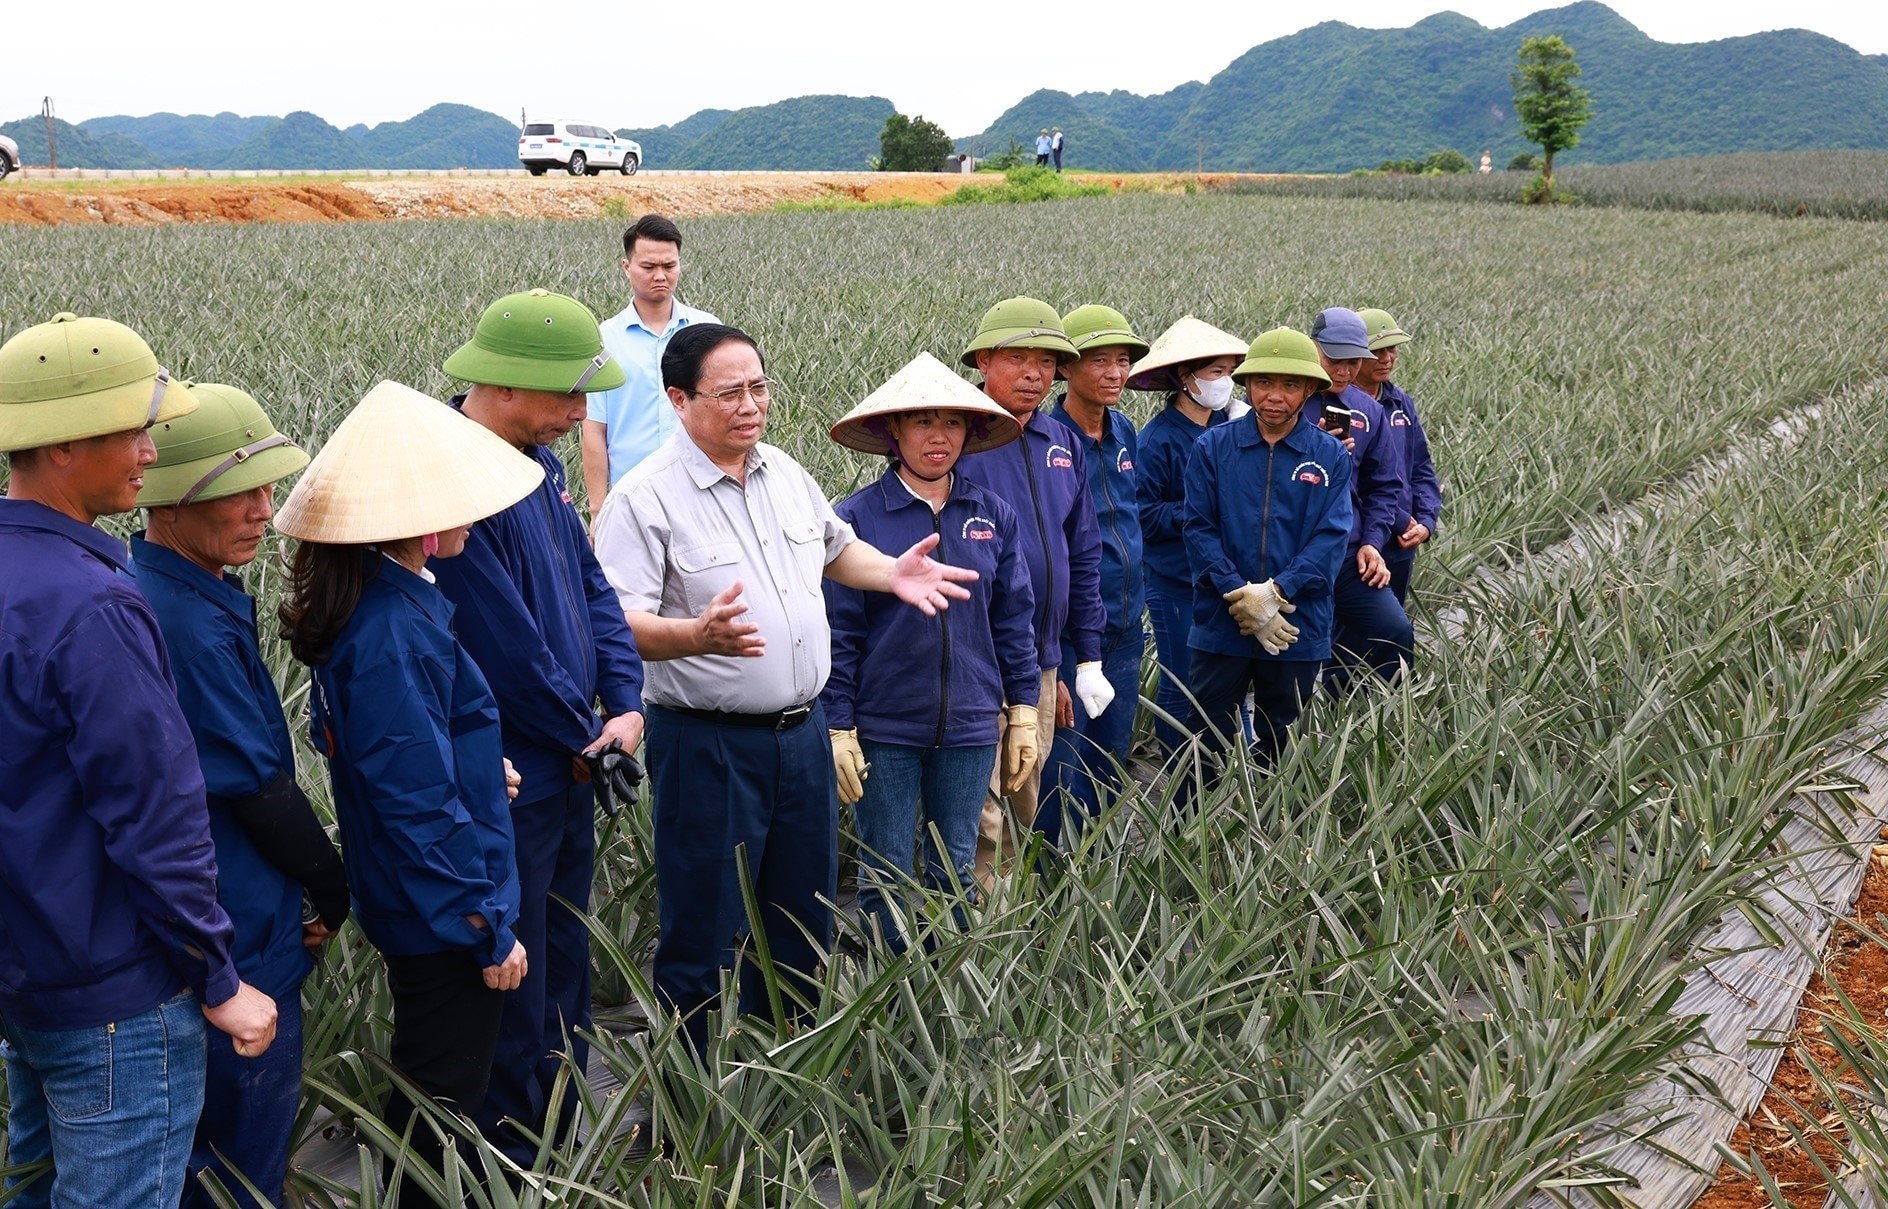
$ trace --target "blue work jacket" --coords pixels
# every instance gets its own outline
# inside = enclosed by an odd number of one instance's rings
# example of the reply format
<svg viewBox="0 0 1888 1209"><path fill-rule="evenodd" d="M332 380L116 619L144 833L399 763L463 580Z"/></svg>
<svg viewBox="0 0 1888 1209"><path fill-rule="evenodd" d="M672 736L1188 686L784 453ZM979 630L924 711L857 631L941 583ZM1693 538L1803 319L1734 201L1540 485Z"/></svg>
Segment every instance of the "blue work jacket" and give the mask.
<svg viewBox="0 0 1888 1209"><path fill-rule="evenodd" d="M1440 487L1427 439L1412 398L1392 382L1384 382L1378 400L1386 415L1386 423L1391 437L1399 440L1402 456L1401 490L1398 495L1396 534L1402 533L1413 519L1433 532L1438 528L1442 499Z"/></svg>
<svg viewBox="0 0 1888 1209"><path fill-rule="evenodd" d="M1138 498L1138 436L1130 420L1115 408L1107 409L1102 439L1090 439L1059 398L1049 414L1072 432L1080 442L1086 463L1088 496L1095 513L1100 546L1099 583L1106 619L1101 648L1111 650L1125 640L1144 642L1142 620L1145 604L1145 578Z"/></svg>
<svg viewBox="0 0 1888 1209"><path fill-rule="evenodd" d="M956 469L961 476L983 486L1010 505L1020 518L1019 531L1035 597L1035 633L1039 663L1044 667L1060 666L1064 640L1073 647L1080 662L1099 661L1107 618L1100 591L1101 542L1087 488L1087 467L1080 441L1062 423L1038 411L1028 419L1022 439L998 448L962 457Z"/></svg>
<svg viewBox="0 0 1888 1209"><path fill-rule="evenodd" d="M206 1005L221 1004L236 992L239 976L230 954L233 927L217 899L217 870L196 750L181 709L158 621L130 575L129 555L123 542L36 502L0 499L0 776L0 1014L28 1029L72 1029L99 1025L148 1012L188 985Z"/></svg>
<svg viewBox="0 0 1888 1209"><path fill-rule="evenodd" d="M1368 394L1352 384L1338 397L1351 414L1351 459L1353 467L1350 484L1350 498L1353 512L1351 532L1347 540L1347 553L1352 554L1365 543L1385 554L1395 551L1394 535L1402 530L1395 521L1402 489L1401 441L1391 440L1383 407ZM1305 415L1316 425L1331 394L1328 390L1311 394L1304 406Z"/></svg>
<svg viewBox="0 0 1888 1209"><path fill-rule="evenodd" d="M302 885L269 862L237 821L231 806L294 770L294 752L276 685L260 655L254 601L234 576L214 576L181 555L138 535L130 542L138 582L155 613L170 654L179 702L189 723L206 787L210 828L216 851L218 898L235 927L232 958L243 980L275 998L295 992L313 964L302 940Z"/></svg>
<svg viewBox="0 0 1888 1209"><path fill-rule="evenodd" d="M1185 536L1194 583L1191 647L1215 653L1269 659L1322 660L1331 654L1334 584L1346 553L1345 542L1352 521L1349 483L1353 467L1340 442L1305 418L1275 445L1264 441L1253 413L1209 430L1195 445L1187 467ZM1301 634L1282 656L1269 656L1255 639L1240 634L1223 595L1244 585L1269 580L1296 609L1288 618Z"/></svg>
<svg viewBox="0 0 1888 1209"><path fill-rule="evenodd" d="M902 551L935 532L940 538L933 559L979 572L978 581L963 585L972 595L932 617L888 594L856 590L827 579L822 583L832 635L832 670L820 698L832 729L857 729L863 739L924 748L979 746L998 742L998 717L1005 704L1038 704L1040 670L1032 626L1035 604L1014 510L988 490L956 474L943 509L937 513L904 486L895 466L834 508L860 538L880 549Z"/></svg>
<svg viewBox="0 0 1888 1209"><path fill-rule="evenodd" d="M545 446L525 449L546 471L542 483L520 502L473 525L463 554L429 563L440 590L455 607L455 634L485 677L499 706L505 752L522 778L519 802L533 802L565 790L572 784L572 759L595 739L602 727L594 705L599 698L609 715L642 711L643 667L617 597L600 568L567 489L562 461Z"/></svg>
<svg viewBox="0 0 1888 1209"><path fill-rule="evenodd" d="M1137 470L1139 511L1147 582L1169 598L1185 598L1191 593L1191 576L1183 533L1186 466L1194 444L1208 429L1226 422L1226 411L1210 412L1207 426L1197 425L1172 404L1177 395L1169 394L1168 405L1149 420L1139 433Z"/></svg>
<svg viewBox="0 0 1888 1209"><path fill-rule="evenodd" d="M371 578L326 661L313 669L312 731L317 748L329 758L334 801L356 917L365 935L384 953L403 956L469 949L484 967L501 962L512 949L519 897L497 705L478 667L452 636L453 607L433 585L370 547L361 552ZM479 930L466 917L477 914L488 924Z"/></svg>

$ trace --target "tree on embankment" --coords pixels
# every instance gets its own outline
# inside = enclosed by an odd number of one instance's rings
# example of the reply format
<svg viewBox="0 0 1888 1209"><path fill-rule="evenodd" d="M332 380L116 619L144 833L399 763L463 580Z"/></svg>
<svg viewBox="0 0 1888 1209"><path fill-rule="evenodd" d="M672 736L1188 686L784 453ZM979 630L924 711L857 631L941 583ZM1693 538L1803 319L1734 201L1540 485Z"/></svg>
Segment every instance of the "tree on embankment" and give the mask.
<svg viewBox="0 0 1888 1209"><path fill-rule="evenodd" d="M1574 52L1559 35L1540 38L1525 38L1519 51L1516 70L1511 74L1516 109L1525 138L1543 148L1540 189L1530 189L1528 200L1554 201L1553 168L1556 153L1578 146L1581 131L1591 117L1591 95L1576 82L1582 70L1574 59Z"/></svg>
<svg viewBox="0 0 1888 1209"><path fill-rule="evenodd" d="M880 137L881 153L873 165L879 170L933 172L942 170L954 147L953 141L941 126L922 117L911 118L895 112L886 122Z"/></svg>

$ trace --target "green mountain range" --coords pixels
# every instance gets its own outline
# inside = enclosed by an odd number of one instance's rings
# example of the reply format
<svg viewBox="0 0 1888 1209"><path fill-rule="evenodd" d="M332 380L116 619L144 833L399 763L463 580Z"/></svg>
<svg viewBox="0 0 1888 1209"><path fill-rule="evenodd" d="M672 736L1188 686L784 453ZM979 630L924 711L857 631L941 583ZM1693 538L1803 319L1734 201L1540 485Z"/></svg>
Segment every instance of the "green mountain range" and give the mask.
<svg viewBox="0 0 1888 1209"><path fill-rule="evenodd" d="M1559 33L1574 47L1595 111L1579 147L1561 161L1599 163L1747 151L1888 148L1888 56L1868 56L1825 36L1794 29L1687 45L1656 42L1602 4L1587 0L1492 30L1452 12L1434 15L1406 29L1365 30L1332 21L1256 46L1212 78L1150 97L1124 92L1032 92L983 131L957 140L960 148L988 157L1017 142L1029 151L1040 127L1063 127L1069 166L1110 171L1161 170L1343 171L1454 147L1473 158L1488 147L1501 165L1527 148L1513 113L1509 77L1522 37ZM516 166L516 123L466 105L439 104L405 121L338 129L311 113L277 117L159 114L55 124L61 166L245 168L506 168ZM878 135L894 106L884 98L817 95L737 110L704 109L673 125L618 131L641 142L650 168L835 170L864 168L878 150ZM36 116L1 125L30 164L47 162L43 123Z"/></svg>

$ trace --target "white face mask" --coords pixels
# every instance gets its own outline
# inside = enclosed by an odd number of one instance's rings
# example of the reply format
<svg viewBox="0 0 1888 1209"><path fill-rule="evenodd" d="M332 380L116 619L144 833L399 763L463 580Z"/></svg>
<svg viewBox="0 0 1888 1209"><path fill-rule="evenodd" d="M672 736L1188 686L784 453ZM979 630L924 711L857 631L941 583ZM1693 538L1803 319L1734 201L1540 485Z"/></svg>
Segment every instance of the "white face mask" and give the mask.
<svg viewBox="0 0 1888 1209"><path fill-rule="evenodd" d="M1193 400L1210 411L1217 412L1224 410L1229 404L1232 398L1234 386L1231 376L1210 380L1204 380L1194 377L1194 388L1188 393Z"/></svg>

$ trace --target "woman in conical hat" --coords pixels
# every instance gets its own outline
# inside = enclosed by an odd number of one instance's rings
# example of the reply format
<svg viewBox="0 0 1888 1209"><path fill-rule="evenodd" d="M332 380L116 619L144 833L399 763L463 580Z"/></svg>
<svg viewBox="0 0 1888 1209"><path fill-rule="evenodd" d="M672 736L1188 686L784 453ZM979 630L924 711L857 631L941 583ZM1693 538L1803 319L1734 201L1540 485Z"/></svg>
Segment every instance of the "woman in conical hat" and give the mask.
<svg viewBox="0 0 1888 1209"><path fill-rule="evenodd" d="M1203 432L1230 417L1233 382L1230 375L1248 351L1245 341L1190 315L1180 319L1158 337L1146 355L1132 367L1127 389L1166 392L1166 405L1140 430L1138 483L1147 608L1154 632L1161 673L1156 695L1155 734L1167 752L1175 751L1194 715L1186 676L1190 661L1188 644L1192 618L1192 578L1181 530L1184 501L1184 473L1191 448Z"/></svg>
<svg viewBox="0 0 1888 1209"><path fill-rule="evenodd" d="M1033 637L1034 599L1012 509L994 494L953 472L960 456L1014 442L1022 428L1008 412L929 354L921 354L832 426L831 437L846 448L891 460L883 476L835 506L862 539L884 549L901 549L936 533L936 560L979 571L968 599L930 618L886 596L849 589L829 579L824 588L832 634L832 672L820 699L828 719L841 798L852 806L861 864L859 903L890 944L901 951L905 941L892 904L909 878L917 839L935 825L939 844L926 840L926 884L949 893L969 885L983 803L1002 737L1005 773L1034 770L1040 676Z"/></svg>
<svg viewBox="0 0 1888 1209"><path fill-rule="evenodd" d="M425 561L459 554L472 524L525 498L542 480L542 468L479 424L405 386L383 381L350 413L310 464L277 517L277 530L300 541L280 617L292 651L312 668L312 727L316 746L329 760L334 802L358 923L385 958L394 1011L391 1061L414 1085L470 1116L486 1094L505 992L519 985L528 957L510 930L518 909L518 889L496 701L479 669L452 638L450 605L432 582ZM423 1123L413 1130L413 1148L436 1170L442 1158L435 1131ZM396 1089L383 1115L396 1136L405 1130L414 1106Z"/></svg>

